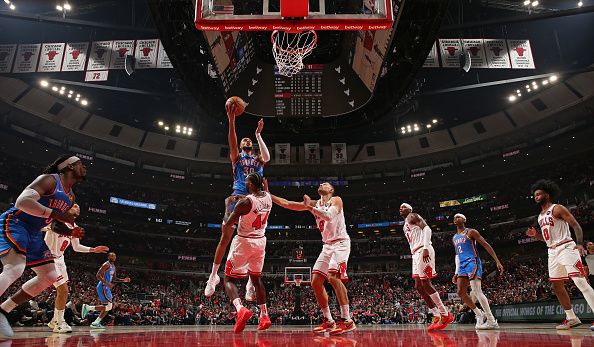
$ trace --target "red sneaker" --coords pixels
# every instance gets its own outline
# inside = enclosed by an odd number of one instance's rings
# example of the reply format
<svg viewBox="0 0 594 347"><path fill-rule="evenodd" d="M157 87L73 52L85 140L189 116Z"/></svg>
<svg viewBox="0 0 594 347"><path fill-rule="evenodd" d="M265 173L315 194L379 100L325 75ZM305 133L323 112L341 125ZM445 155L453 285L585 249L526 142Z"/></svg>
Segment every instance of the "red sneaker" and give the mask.
<svg viewBox="0 0 594 347"><path fill-rule="evenodd" d="M248 309L244 307L242 307L238 313L237 313L235 326L234 327L234 333L238 333L242 332L245 328L247 321L252 317L253 313Z"/></svg>
<svg viewBox="0 0 594 347"><path fill-rule="evenodd" d="M436 327L439 325L441 316L434 316L433 319L432 324L426 329L429 331L436 330Z"/></svg>
<svg viewBox="0 0 594 347"><path fill-rule="evenodd" d="M268 315L263 315L265 316L260 317L259 324L257 330L261 330L260 331L268 329L272 324L270 319Z"/></svg>
<svg viewBox="0 0 594 347"><path fill-rule="evenodd" d="M441 316L440 322L438 324L435 328L437 330L441 330L445 328L451 323L454 321L454 317L451 312L446 316Z"/></svg>
<svg viewBox="0 0 594 347"><path fill-rule="evenodd" d="M316 333L324 333L324 332L332 330L336 328L336 324L335 321L329 321L325 319L324 319L323 323L319 326L313 329L313 332Z"/></svg>
<svg viewBox="0 0 594 347"><path fill-rule="evenodd" d="M341 319L338 323L337 327L334 329L330 331L330 335L338 335L346 333L355 330L356 328L354 321L350 320Z"/></svg>

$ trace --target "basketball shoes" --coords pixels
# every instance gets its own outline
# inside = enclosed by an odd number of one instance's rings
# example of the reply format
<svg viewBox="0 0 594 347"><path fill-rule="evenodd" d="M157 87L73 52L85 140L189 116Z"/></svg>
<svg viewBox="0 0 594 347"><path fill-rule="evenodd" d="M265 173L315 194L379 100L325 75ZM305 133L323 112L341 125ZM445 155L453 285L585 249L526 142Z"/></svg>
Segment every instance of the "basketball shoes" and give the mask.
<svg viewBox="0 0 594 347"><path fill-rule="evenodd" d="M245 328L247 321L252 317L253 313L249 309L245 307L241 307L241 308L237 314L236 318L236 322L234 328L234 333L238 333L242 332Z"/></svg>
<svg viewBox="0 0 594 347"><path fill-rule="evenodd" d="M561 324L556 326L556 329L559 330L568 330L574 327L576 327L582 324L583 323L577 318L574 319L567 319L563 321L562 322Z"/></svg>
<svg viewBox="0 0 594 347"><path fill-rule="evenodd" d="M330 331L330 335L338 335L346 333L352 331L356 329L356 326L353 320L349 319L348 322L345 318L341 318L338 323L336 327L332 330Z"/></svg>
<svg viewBox="0 0 594 347"><path fill-rule="evenodd" d="M261 331L266 330L272 325L270 318L268 315L265 315L261 317L260 318L257 330Z"/></svg>
<svg viewBox="0 0 594 347"><path fill-rule="evenodd" d="M336 328L336 324L335 321L330 321L326 319L323 320L322 324L315 328L313 330L314 333L323 333L327 331L330 331Z"/></svg>
<svg viewBox="0 0 594 347"><path fill-rule="evenodd" d="M216 274L214 278L209 278L206 284L206 286L204 290L204 294L207 298L212 296L214 294L216 287L220 282L220 277Z"/></svg>
<svg viewBox="0 0 594 347"><path fill-rule="evenodd" d="M432 322L427 329L429 331L436 330L436 326L439 324L441 316L434 316Z"/></svg>
<svg viewBox="0 0 594 347"><path fill-rule="evenodd" d="M435 327L435 330L441 330L445 328L451 323L454 321L454 317L452 313L450 311L447 316L442 316L441 315L440 320L438 323Z"/></svg>
<svg viewBox="0 0 594 347"><path fill-rule="evenodd" d="M491 330L498 329L499 327L497 320L492 321L488 321L488 320L483 324L481 325L476 327L476 329L481 330Z"/></svg>

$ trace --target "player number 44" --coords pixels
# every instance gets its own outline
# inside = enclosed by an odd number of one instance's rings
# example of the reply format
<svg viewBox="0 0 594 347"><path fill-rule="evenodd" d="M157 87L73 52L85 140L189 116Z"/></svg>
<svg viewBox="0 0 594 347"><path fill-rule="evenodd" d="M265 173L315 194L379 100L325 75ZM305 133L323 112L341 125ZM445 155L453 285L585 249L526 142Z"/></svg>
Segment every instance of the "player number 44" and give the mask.
<svg viewBox="0 0 594 347"><path fill-rule="evenodd" d="M264 216L263 220L261 214L259 214L252 224L252 227L256 229L254 230L258 230L262 228L262 226L266 224L267 223L267 219L269 215L270 212L267 212Z"/></svg>

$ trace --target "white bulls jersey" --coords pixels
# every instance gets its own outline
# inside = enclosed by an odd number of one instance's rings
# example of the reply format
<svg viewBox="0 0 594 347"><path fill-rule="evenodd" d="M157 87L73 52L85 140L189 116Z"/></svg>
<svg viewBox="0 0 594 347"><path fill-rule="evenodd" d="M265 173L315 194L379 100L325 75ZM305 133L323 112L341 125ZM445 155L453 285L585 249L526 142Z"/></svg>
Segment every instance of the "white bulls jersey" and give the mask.
<svg viewBox="0 0 594 347"><path fill-rule="evenodd" d="M44 239L49 249L54 257L61 257L72 242L72 236L61 235L55 232L51 231L51 224L41 230L45 231L45 235ZM70 224L66 224L69 228L73 229L75 227ZM77 241L79 240L75 238Z"/></svg>
<svg viewBox="0 0 594 347"><path fill-rule="evenodd" d="M571 234L570 232L568 223L562 219L558 219L553 216L553 210L556 204L552 204L544 213L539 214L538 221L544 239L548 247L554 246L562 242L572 240Z"/></svg>
<svg viewBox="0 0 594 347"><path fill-rule="evenodd" d="M326 221L313 214L316 219L316 224L322 234L322 241L325 243L332 243L339 240L343 240L350 239L346 230L346 226L344 214L344 208L330 221ZM320 198L316 203L316 207L325 211L329 210L331 206L331 201L329 200L325 205Z"/></svg>
<svg viewBox="0 0 594 347"><path fill-rule="evenodd" d="M240 217L238 224L238 235L250 238L258 238L264 236L268 218L272 207L272 199L270 193L264 191L262 196L257 196L250 194L246 196L251 202L251 211L247 214Z"/></svg>
<svg viewBox="0 0 594 347"><path fill-rule="evenodd" d="M413 224L409 224L407 216L403 229L406 238L409 243L411 253L414 253L415 250L417 250L423 246L423 237L424 231L417 225Z"/></svg>

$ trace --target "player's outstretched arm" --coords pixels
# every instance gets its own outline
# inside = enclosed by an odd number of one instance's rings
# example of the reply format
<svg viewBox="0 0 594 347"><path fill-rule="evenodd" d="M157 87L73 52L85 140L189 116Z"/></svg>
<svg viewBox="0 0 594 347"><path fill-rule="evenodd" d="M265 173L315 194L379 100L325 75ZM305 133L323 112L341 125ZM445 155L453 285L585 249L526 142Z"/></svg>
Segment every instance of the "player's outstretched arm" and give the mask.
<svg viewBox="0 0 594 347"><path fill-rule="evenodd" d="M234 111L227 110L227 114L229 121L228 140L229 150L229 154L231 162L235 163L239 157L239 153L237 140L237 136L235 128L235 118Z"/></svg>
<svg viewBox="0 0 594 347"><path fill-rule="evenodd" d="M236 205L234 210L231 214L229 218L221 227L222 234L216 249L214 259L214 264L221 264L227 247L231 241L234 231L233 227L239 220L240 216L248 214L250 211L252 206L250 200L246 198L242 198Z"/></svg>
<svg viewBox="0 0 594 347"><path fill-rule="evenodd" d="M553 209L553 216L556 218L561 219L568 223L574 231L576 238L576 247L580 252L582 256L586 256L586 252L583 246L583 231L580 225L575 218L571 213L565 206L561 205L556 205Z"/></svg>
<svg viewBox="0 0 594 347"><path fill-rule="evenodd" d="M86 253L106 253L110 249L106 246L101 246L91 247L82 245L79 238L73 237L71 241L73 250L77 252Z"/></svg>
<svg viewBox="0 0 594 347"><path fill-rule="evenodd" d="M274 203L284 208L296 211L304 211L308 210L308 207L303 204L303 202L299 202L291 201L288 200L271 194L272 199L273 203Z"/></svg>
<svg viewBox="0 0 594 347"><path fill-rule="evenodd" d="M504 272L505 271L493 248L492 247L482 236L478 231L474 229L470 229L468 232L468 237L475 240L485 248L485 249L491 256L495 261L500 274Z"/></svg>
<svg viewBox="0 0 594 347"><path fill-rule="evenodd" d="M270 154L268 149L261 135L261 133L263 129L264 123L263 118L261 118L258 123L258 126L255 133L255 136L257 140L259 146L260 152L260 158L261 160L264 164L270 161Z"/></svg>
<svg viewBox="0 0 594 347"><path fill-rule="evenodd" d="M330 206L327 211L317 207L315 207L315 204L312 204L312 200L306 195L304 195L304 204L310 212L312 212L316 216L328 222L330 221L337 215L341 212L343 205L342 199L339 197L332 197L330 202Z"/></svg>

